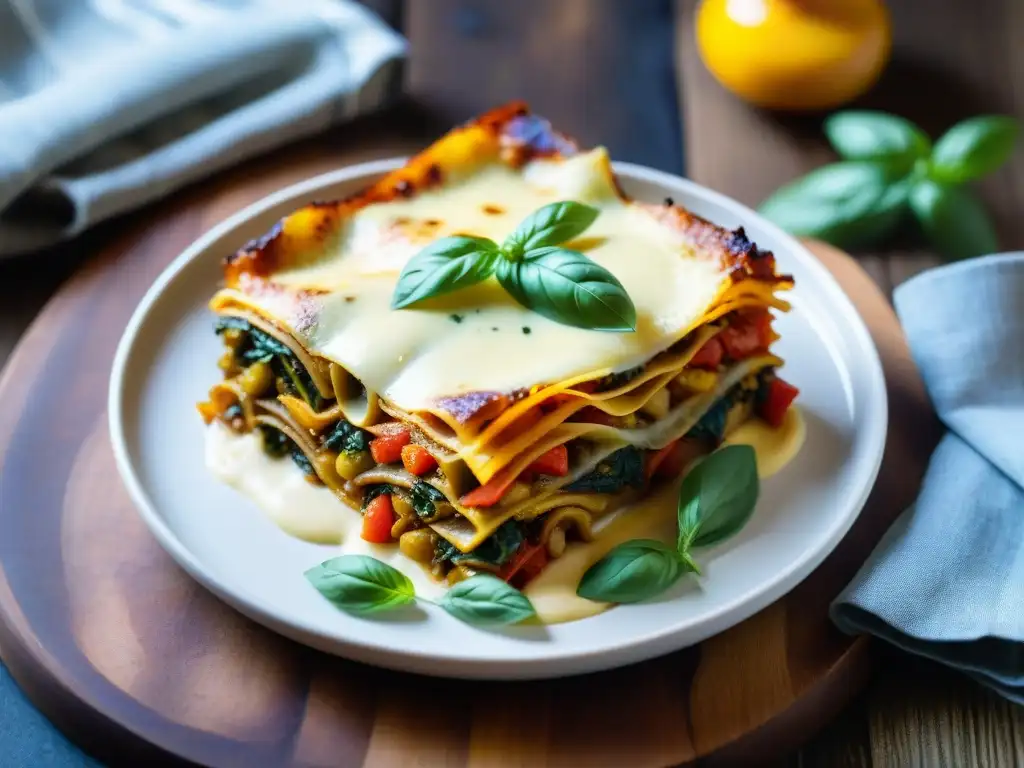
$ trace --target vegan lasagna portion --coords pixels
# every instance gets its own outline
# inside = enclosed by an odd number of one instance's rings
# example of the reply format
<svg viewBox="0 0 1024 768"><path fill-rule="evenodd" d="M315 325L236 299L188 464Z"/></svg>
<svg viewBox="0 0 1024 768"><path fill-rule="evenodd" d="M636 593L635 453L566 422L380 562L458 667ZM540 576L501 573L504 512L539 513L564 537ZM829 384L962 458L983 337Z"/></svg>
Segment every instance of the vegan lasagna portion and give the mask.
<svg viewBox="0 0 1024 768"><path fill-rule="evenodd" d="M777 273L774 256L748 240L742 229L727 232L668 200L650 203L629 199L617 183L605 148L583 150L521 104L511 104L458 127L407 163L346 200L304 206L224 261L225 282L210 303L225 350L218 364L224 375L198 407L207 425L261 440L264 453L289 463L362 517L362 537L377 544L390 544L448 584L478 572L491 572L521 588L576 542L592 540L601 519L677 479L693 459L714 449L741 424L755 417L779 426L797 391L777 376L772 311L789 309L777 293L792 287L792 278ZM588 230L567 244L615 275L637 308L635 332L603 332L561 324L522 307L492 279L402 310L391 309L392 294L404 265L428 244L448 235L469 235L502 241L530 211L562 199L584 203L600 212Z"/></svg>

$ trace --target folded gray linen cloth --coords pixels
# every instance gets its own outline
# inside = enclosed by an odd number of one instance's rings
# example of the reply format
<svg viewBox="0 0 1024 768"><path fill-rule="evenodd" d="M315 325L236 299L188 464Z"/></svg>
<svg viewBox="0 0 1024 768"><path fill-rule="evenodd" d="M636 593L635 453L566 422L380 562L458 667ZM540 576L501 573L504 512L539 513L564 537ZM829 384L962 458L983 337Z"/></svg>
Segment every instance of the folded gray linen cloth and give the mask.
<svg viewBox="0 0 1024 768"><path fill-rule="evenodd" d="M252 155L378 108L394 94L399 64L406 51L405 41L365 7L347 0L0 0L0 257L26 252L72 237L97 222L164 196L178 187Z"/></svg>
<svg viewBox="0 0 1024 768"><path fill-rule="evenodd" d="M947 431L931 458L918 499L892 526L860 572L832 606L833 620L847 633L871 633L909 652L924 656L963 671L1010 700L1024 704L1024 252L984 257L933 269L901 285L893 301L934 406Z"/></svg>

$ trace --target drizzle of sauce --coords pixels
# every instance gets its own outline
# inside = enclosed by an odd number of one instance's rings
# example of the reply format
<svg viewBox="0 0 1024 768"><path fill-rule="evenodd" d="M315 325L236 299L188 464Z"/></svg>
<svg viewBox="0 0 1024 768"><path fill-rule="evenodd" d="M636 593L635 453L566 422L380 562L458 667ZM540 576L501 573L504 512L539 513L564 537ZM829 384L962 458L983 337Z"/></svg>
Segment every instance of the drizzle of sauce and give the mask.
<svg viewBox="0 0 1024 768"><path fill-rule="evenodd" d="M369 554L401 570L412 579L418 595L434 600L445 592L445 586L433 580L424 569L401 554L396 545L372 545L359 537L361 517L338 500L328 489L308 483L289 460L274 460L264 453L257 434L238 436L215 422L206 432L206 464L213 474L257 504L277 526L291 535L311 542L338 545L330 556L345 554ZM574 590L588 568L617 545L634 538L655 538L671 544L676 536L675 516L678 482L664 486L647 498L612 513L594 524L595 539L590 543L570 545L562 556L553 562L523 590L536 608L538 621L545 624L568 622L599 614L612 605L579 598ZM781 470L797 454L805 438L805 424L798 408L790 408L782 425L776 429L755 418L738 427L725 444L750 444L756 451L759 476L764 479Z"/></svg>
<svg viewBox="0 0 1024 768"><path fill-rule="evenodd" d="M595 525L595 540L569 547L561 557L552 561L546 569L526 586L524 593L533 603L540 621L547 624L572 621L599 614L613 605L592 601L576 595L575 590L580 580L589 568L614 547L631 539L644 538L656 539L672 545L677 537L676 516L679 480L664 487L645 499L615 511ZM755 449L759 477L765 478L780 471L798 453L805 436L805 424L798 408L789 408L783 424L776 430L758 418L750 419L733 432L726 444L749 444Z"/></svg>

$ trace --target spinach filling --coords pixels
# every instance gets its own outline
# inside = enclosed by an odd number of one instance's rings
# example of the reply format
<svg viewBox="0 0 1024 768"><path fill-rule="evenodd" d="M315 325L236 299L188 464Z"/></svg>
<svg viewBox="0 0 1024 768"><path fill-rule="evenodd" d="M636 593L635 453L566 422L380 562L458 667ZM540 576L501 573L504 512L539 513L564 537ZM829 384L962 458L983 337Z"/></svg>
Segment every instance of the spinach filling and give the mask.
<svg viewBox="0 0 1024 768"><path fill-rule="evenodd" d="M627 446L611 454L600 462L594 469L566 486L565 490L575 492L616 493L628 486L639 489L644 488L644 459L641 450L633 446Z"/></svg>
<svg viewBox="0 0 1024 768"><path fill-rule="evenodd" d="M729 413L734 406L754 400L763 399L763 391L767 380L763 371L756 377L756 385L752 387L747 383L742 381L730 388L720 400L716 402L686 434L686 438L710 440L715 446L723 440Z"/></svg>
<svg viewBox="0 0 1024 768"><path fill-rule="evenodd" d="M341 453L357 453L368 450L370 440L369 433L357 427L342 419L337 422L323 441L324 448Z"/></svg>
<svg viewBox="0 0 1024 768"><path fill-rule="evenodd" d="M435 517L438 511L438 504L447 503L447 498L438 490L426 482L417 481L410 490L410 501L418 516L427 519Z"/></svg>
<svg viewBox="0 0 1024 768"><path fill-rule="evenodd" d="M437 562L465 563L469 565L475 562L485 563L493 566L499 567L508 561L524 542L525 538L522 525L514 520L506 520L491 536L486 539L472 552L464 553L446 540L440 539L437 545L435 556Z"/></svg>
<svg viewBox="0 0 1024 768"><path fill-rule="evenodd" d="M234 349L235 358L245 367L258 362L269 363L281 388L287 393L302 398L315 411L322 410L324 401L309 374L290 348L242 318L226 316L218 318L215 327L215 333L222 334L230 329L244 333L243 340Z"/></svg>
<svg viewBox="0 0 1024 768"><path fill-rule="evenodd" d="M258 425L262 438L263 451L273 458L280 458L289 455L297 466L307 475L316 477L316 473L309 459L297 444L281 431L268 425Z"/></svg>

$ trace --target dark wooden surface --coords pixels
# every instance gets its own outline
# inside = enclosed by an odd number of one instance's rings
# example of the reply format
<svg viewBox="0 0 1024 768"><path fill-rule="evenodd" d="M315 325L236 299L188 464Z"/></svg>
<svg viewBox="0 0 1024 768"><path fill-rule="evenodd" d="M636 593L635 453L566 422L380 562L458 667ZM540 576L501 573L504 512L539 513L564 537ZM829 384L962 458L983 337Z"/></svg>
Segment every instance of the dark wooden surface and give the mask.
<svg viewBox="0 0 1024 768"><path fill-rule="evenodd" d="M754 204L777 185L830 158L814 118L779 119L748 109L721 92L696 61L691 40L692 1L675 3L675 19L651 15L671 9L667 3L642 3L636 19L618 9L626 3L523 0L517 2L450 0L402 4L382 0L394 20L414 42L407 80L420 108L397 121L369 124L380 155L407 149L445 124L512 95L526 98L587 141L604 141L617 156L671 169L685 157L688 175L743 201ZM957 675L882 649L873 682L846 712L788 761L804 766L1024 766L1024 714ZM1024 116L1024 58L1017 39L1024 26L1024 5L1017 0L891 0L895 31L894 61L880 84L863 103L902 112L936 132L960 118L984 110ZM0 352L5 358L19 335L60 283L87 258L135 238L164 236L153 215L185 210L193 188L164 204L113 222L57 251L0 265ZM1024 160L1019 153L1012 165L983 184L982 195L995 214L1005 248L1024 248ZM857 255L884 291L937 261L908 234L886 250ZM294 179L320 169L325 157L341 157L354 132L349 128L292 150ZM191 221L201 231L242 205L241 193L234 192L237 173L199 185L217 201ZM680 104L671 104L664 78L672 66L662 41L638 43L634 36L641 27L674 34ZM252 163L246 195L280 179L262 172L274 167L270 158ZM633 122L615 123L614 107L627 104ZM86 367L75 375L105 381L105 371ZM131 267L120 274L130 280Z"/></svg>

